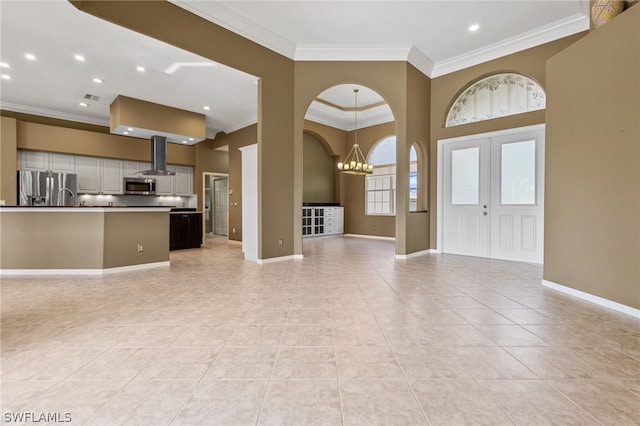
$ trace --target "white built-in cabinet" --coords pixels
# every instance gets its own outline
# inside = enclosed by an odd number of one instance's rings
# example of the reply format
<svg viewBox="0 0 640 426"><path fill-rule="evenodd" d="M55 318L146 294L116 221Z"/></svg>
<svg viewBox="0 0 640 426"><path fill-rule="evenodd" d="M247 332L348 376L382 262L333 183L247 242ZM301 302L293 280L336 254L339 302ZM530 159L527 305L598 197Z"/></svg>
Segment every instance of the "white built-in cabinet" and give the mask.
<svg viewBox="0 0 640 426"><path fill-rule="evenodd" d="M139 172L151 169L151 164L147 162L142 162L54 153L48 152L19 150L19 162L20 170L49 171L68 173L74 173L78 175L78 194L123 194L123 183L124 177L142 177ZM188 166L168 165L168 170L176 172L174 176L147 176L156 179L156 195L182 196L193 196L193 168Z"/></svg>
<svg viewBox="0 0 640 426"><path fill-rule="evenodd" d="M123 167L124 177L143 177L139 172L151 169L151 165L150 163L131 161L123 161Z"/></svg>
<svg viewBox="0 0 640 426"><path fill-rule="evenodd" d="M169 195L173 196L190 195L193 193L193 172L191 167L183 166L171 165L166 167L170 171L175 172L175 175L171 176L153 176L156 180L156 195Z"/></svg>
<svg viewBox="0 0 640 426"><path fill-rule="evenodd" d="M105 159L101 159L101 193L106 194L123 194L123 164L121 160Z"/></svg>
<svg viewBox="0 0 640 426"><path fill-rule="evenodd" d="M172 166L175 172L174 181L174 195L188 195L192 194L193 190L193 173L191 167L181 166Z"/></svg>
<svg viewBox="0 0 640 426"><path fill-rule="evenodd" d="M121 160L106 159L94 157L90 157L76 156L76 166L78 178L78 193L103 194L110 194L117 195L123 193L123 164Z"/></svg>
<svg viewBox="0 0 640 426"><path fill-rule="evenodd" d="M153 177L156 181L156 195L170 195L168 196L174 195L174 185L173 185L175 178L174 176L168 176L158 175ZM170 166L166 168L170 171Z"/></svg>
<svg viewBox="0 0 640 426"><path fill-rule="evenodd" d="M45 171L51 171L61 173L76 173L75 155L72 155L46 152L36 151L20 151L19 160L20 170Z"/></svg>
<svg viewBox="0 0 640 426"><path fill-rule="evenodd" d="M302 212L302 231L303 237L335 235L344 233L344 208L337 206L304 206Z"/></svg>

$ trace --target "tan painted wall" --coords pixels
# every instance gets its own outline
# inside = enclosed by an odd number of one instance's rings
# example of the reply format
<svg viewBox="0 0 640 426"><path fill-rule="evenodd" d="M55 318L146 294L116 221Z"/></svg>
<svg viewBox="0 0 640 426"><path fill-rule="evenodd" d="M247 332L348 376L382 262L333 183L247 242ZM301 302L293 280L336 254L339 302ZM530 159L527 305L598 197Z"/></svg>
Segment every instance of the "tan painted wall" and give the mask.
<svg viewBox="0 0 640 426"><path fill-rule="evenodd" d="M548 95L546 139L545 256L544 279L636 308L640 308L640 6L631 8L550 59L547 68Z"/></svg>
<svg viewBox="0 0 640 426"><path fill-rule="evenodd" d="M436 78L431 81L431 143L429 155L430 163L429 206L431 211L430 220L430 231L431 248L435 248L437 244L436 222L437 218L437 181L437 141L443 139L545 123L545 111L537 111L447 128L444 125L449 108L462 91L472 83L489 75L501 72L516 72L534 79L546 90L546 60L577 41L587 33L578 34L497 59Z"/></svg>
<svg viewBox="0 0 640 426"><path fill-rule="evenodd" d="M308 203L333 203L335 186L334 180L336 167L334 157L329 154L319 139L311 133L305 132L303 140L304 146L304 157L303 166L304 170L303 185L303 202Z"/></svg>
<svg viewBox="0 0 640 426"><path fill-rule="evenodd" d="M0 226L2 234L0 241L0 269L103 269L104 213L55 213L50 212L16 213L0 212Z"/></svg>
<svg viewBox="0 0 640 426"><path fill-rule="evenodd" d="M400 166L397 170L397 180L403 179L406 183L402 187L408 188L409 164L410 149L413 144L417 146L416 152L419 157L418 190L418 198L419 208L427 211L415 212L409 212L409 195L407 190L397 194L397 201L404 204L404 208L398 210L396 228L405 227L403 232L396 231L396 235L405 235L405 242L399 245L405 249L395 254L408 254L423 251L430 248L430 216L427 197L428 192L428 163L428 158L430 135L430 116L431 80L415 68L407 64L407 144L403 147L397 146L397 158L404 157L407 161L399 162Z"/></svg>
<svg viewBox="0 0 640 426"><path fill-rule="evenodd" d="M322 142L327 152L332 156L335 165L333 179L334 187L333 191L334 195L333 203L338 203L344 207L347 200L343 195L344 189L343 179L341 181L341 175L337 169L337 163L347 155L348 151L347 140L348 132L335 128L314 122L306 120L304 122L304 133L312 134Z"/></svg>
<svg viewBox="0 0 640 426"><path fill-rule="evenodd" d="M17 205L17 123L15 118L1 117L0 130L0 200L4 200L6 205Z"/></svg>
<svg viewBox="0 0 640 426"><path fill-rule="evenodd" d="M17 127L18 149L58 152L63 153L139 161L150 161L151 155L151 145L150 140L95 132L55 126L19 121ZM185 146L180 144L170 143L167 146L167 162L173 164L193 166L195 162L195 146Z"/></svg>
<svg viewBox="0 0 640 426"><path fill-rule="evenodd" d="M77 212L8 212L4 211L0 213L0 227L2 234L0 241L0 269L103 269L149 263L169 261L169 218L167 212L118 213L92 212L83 209ZM137 252L137 243L143 244L144 252Z"/></svg>
<svg viewBox="0 0 640 426"><path fill-rule="evenodd" d="M252 125L229 134L219 133L211 145L212 148L228 146L228 173L229 177L228 184L228 189L233 192L229 196L229 224L228 235L230 240L242 241L242 186L241 153L238 148L257 143L257 125ZM234 228L236 232L233 232Z"/></svg>
<svg viewBox="0 0 640 426"><path fill-rule="evenodd" d="M169 221L169 214L165 212L133 213L112 213L106 212L104 216L104 249L103 268L112 268L139 264L169 261L169 234L170 230ZM142 244L144 249L141 253L137 251L137 244Z"/></svg>

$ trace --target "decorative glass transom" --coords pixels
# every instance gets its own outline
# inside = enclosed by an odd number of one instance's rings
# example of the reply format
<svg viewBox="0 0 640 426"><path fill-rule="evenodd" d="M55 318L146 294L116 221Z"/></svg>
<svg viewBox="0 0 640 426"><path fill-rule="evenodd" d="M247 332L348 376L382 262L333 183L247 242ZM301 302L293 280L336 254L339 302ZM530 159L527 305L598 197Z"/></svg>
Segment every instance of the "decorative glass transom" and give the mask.
<svg viewBox="0 0 640 426"><path fill-rule="evenodd" d="M476 82L463 91L451 107L448 114L445 127L451 127L459 125L543 109L547 106L545 93L541 86L533 80L523 75L512 73L501 73L492 75Z"/></svg>

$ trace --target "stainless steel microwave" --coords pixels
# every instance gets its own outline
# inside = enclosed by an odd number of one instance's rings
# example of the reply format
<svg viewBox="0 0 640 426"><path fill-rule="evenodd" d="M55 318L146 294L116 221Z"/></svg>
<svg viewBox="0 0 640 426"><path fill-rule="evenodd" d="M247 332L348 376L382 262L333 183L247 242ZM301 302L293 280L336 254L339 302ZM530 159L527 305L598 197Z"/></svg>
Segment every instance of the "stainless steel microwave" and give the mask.
<svg viewBox="0 0 640 426"><path fill-rule="evenodd" d="M156 180L152 178L136 178L124 177L124 194L137 195L155 195L156 191Z"/></svg>

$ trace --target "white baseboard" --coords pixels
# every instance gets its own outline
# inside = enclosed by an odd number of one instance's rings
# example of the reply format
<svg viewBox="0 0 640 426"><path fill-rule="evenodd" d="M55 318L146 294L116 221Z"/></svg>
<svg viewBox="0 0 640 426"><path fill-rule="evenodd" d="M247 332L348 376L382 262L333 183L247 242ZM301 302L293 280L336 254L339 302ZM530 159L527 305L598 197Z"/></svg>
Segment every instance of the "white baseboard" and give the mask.
<svg viewBox="0 0 640 426"><path fill-rule="evenodd" d="M101 269L6 269L0 270L0 276L39 276L62 275L91 275L95 276L106 275L136 271L156 268L161 267L170 267L170 261L165 261L163 262L158 262L126 266L113 268Z"/></svg>
<svg viewBox="0 0 640 426"><path fill-rule="evenodd" d="M574 296L579 298L617 311L634 317L640 319L640 309L638 309L625 305L594 295L546 280L542 280L542 285L549 288Z"/></svg>
<svg viewBox="0 0 640 426"><path fill-rule="evenodd" d="M290 260L299 260L303 259L304 256L301 254L298 254L294 255L284 256L266 259L258 259L256 262L259 264L264 264L278 262Z"/></svg>
<svg viewBox="0 0 640 426"><path fill-rule="evenodd" d="M432 253L432 249L428 249L420 251L411 253L404 255L395 255L396 260L405 260L421 256Z"/></svg>
<svg viewBox="0 0 640 426"><path fill-rule="evenodd" d="M373 239L389 241L395 241L395 237L390 237L378 236L362 234L345 234L342 236L346 237L359 238L369 239Z"/></svg>

